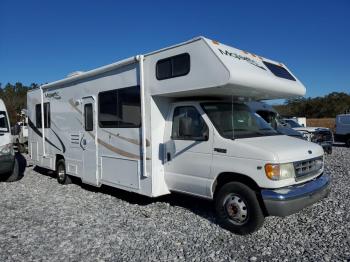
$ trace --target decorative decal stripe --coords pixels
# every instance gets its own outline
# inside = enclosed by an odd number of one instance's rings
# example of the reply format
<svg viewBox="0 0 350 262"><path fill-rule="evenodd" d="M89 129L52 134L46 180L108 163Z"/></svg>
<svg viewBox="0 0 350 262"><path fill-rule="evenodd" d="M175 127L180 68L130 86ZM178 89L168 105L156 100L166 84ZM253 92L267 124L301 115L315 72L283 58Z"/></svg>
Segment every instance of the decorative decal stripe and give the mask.
<svg viewBox="0 0 350 262"><path fill-rule="evenodd" d="M28 124L31 129L39 136L42 137L42 135L41 131L37 129L37 128L28 116ZM46 142L60 151L63 151L59 148L49 140L45 137L45 142Z"/></svg>
<svg viewBox="0 0 350 262"><path fill-rule="evenodd" d="M63 153L65 153L66 149L65 145L64 144L61 139L53 129L50 130L56 135L56 136L60 143L62 147Z"/></svg>
<svg viewBox="0 0 350 262"><path fill-rule="evenodd" d="M115 134L108 131L102 129L102 131L103 131L108 134L115 137L120 139L123 140L124 140L133 144L140 146L142 144L139 141L139 140L129 138L121 136L120 134ZM148 139L146 139L146 146L149 147L150 145L150 143Z"/></svg>
<svg viewBox="0 0 350 262"><path fill-rule="evenodd" d="M123 156L135 159L140 159L140 156L138 155L133 154L123 150L115 147L109 144L98 138L98 144L99 144L105 147L111 151ZM137 145L140 145L140 142L134 139L132 139L120 136L121 135L116 135L105 130L102 130L109 134L116 137L124 140ZM74 99L69 99L69 103L81 116L82 114L82 113L76 106L73 100ZM86 132L94 139L95 139L95 136L90 132ZM146 146L148 147L150 144L149 140L146 139ZM82 122L77 118L76 118L78 122L82 124ZM152 158L147 157L146 160L150 160Z"/></svg>
<svg viewBox="0 0 350 262"><path fill-rule="evenodd" d="M138 155L133 154L120 149L113 146L109 144L108 144L100 139L98 139L98 143L100 144L109 150L113 152L123 156L126 157L134 159L140 159L140 156Z"/></svg>

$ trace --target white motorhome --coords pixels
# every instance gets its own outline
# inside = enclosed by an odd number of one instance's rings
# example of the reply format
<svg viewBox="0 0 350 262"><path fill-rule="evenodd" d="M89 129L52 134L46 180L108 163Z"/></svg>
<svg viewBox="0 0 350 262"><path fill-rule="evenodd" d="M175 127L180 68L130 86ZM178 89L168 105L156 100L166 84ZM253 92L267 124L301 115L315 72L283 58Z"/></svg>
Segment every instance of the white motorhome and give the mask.
<svg viewBox="0 0 350 262"><path fill-rule="evenodd" d="M9 181L9 182L17 180L19 174L18 163L16 159L15 160L15 155L12 142L12 138L10 130L10 125L6 108L4 102L0 98L0 179L3 180Z"/></svg>
<svg viewBox="0 0 350 262"><path fill-rule="evenodd" d="M103 184L152 197L156 197L174 192L179 192L214 200L219 222L223 226L241 235L258 230L267 215L286 216L314 203L327 195L329 179L323 172L323 150L319 145L279 134L261 118L251 112L248 107L239 101L243 98L260 99L285 98L304 95L305 87L283 64L201 37L189 41L147 54L141 55L44 85L28 93L29 152L34 164L56 171L58 182L63 184L69 182L69 176L79 177L85 183L99 187Z"/></svg>

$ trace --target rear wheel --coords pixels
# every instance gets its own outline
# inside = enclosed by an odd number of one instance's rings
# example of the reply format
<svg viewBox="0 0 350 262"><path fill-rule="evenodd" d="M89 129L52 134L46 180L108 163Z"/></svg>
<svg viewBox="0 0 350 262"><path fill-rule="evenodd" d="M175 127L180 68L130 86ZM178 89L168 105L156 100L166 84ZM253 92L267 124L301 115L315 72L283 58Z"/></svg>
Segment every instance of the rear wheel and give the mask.
<svg viewBox="0 0 350 262"><path fill-rule="evenodd" d="M56 171L57 179L58 183L63 184L70 184L71 182L71 178L66 173L65 165L65 161L62 159L57 162Z"/></svg>
<svg viewBox="0 0 350 262"><path fill-rule="evenodd" d="M243 235L251 233L258 230L263 225L264 219L264 215L256 195L256 192L244 184L237 182L230 182L222 187L218 192L216 196L215 205L218 220L221 226L237 234Z"/></svg>

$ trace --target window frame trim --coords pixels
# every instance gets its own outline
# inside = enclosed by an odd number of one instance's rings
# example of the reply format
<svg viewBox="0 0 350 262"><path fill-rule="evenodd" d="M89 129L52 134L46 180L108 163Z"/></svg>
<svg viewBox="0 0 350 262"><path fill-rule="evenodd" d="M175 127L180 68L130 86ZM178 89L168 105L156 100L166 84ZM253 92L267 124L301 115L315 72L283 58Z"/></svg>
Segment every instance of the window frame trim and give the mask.
<svg viewBox="0 0 350 262"><path fill-rule="evenodd" d="M203 117L200 113L200 111L196 106L192 105L178 105L173 108L171 116L171 134L170 136L171 140L188 141L208 141L210 137L210 130L209 126ZM174 118L174 114L176 109L182 107L189 107L194 108L202 119L207 128L208 132L208 135L206 139L191 139L194 137L190 138L174 138L173 134Z"/></svg>
<svg viewBox="0 0 350 262"><path fill-rule="evenodd" d="M43 116L42 117L42 113L41 109L42 103L39 103L35 105L35 126L38 128L43 128L42 126L42 118L44 117L44 125L44 129L48 129L51 128L51 107L50 102L44 102L43 105L44 116ZM41 117L40 122L39 122L38 122L37 117L37 109L38 105L40 109L39 112L39 113ZM45 105L48 105L48 112L46 110L48 117L48 121L46 121L45 116L45 107L46 109ZM37 124L39 123L40 125L40 126Z"/></svg>
<svg viewBox="0 0 350 262"><path fill-rule="evenodd" d="M135 85L131 86L106 90L102 91L97 94L97 104L98 110L97 117L98 127L101 128L105 129L110 128L114 129L119 128L124 128L122 129L129 128L133 128L131 129L137 128L141 128L142 126L142 122L141 105L141 89L140 85ZM123 89L129 88L133 88L134 87L138 87L140 90L140 123L138 126L128 127L114 127L116 126L111 127L107 127L101 126L100 115L101 114L100 109L100 94L109 92L113 91L117 91Z"/></svg>
<svg viewBox="0 0 350 262"><path fill-rule="evenodd" d="M189 53L188 52L184 52L186 53L183 53L168 57L161 59L157 61L155 67L155 71L156 79L159 81L165 80L173 78L181 77L189 74L191 70L191 57ZM189 59L188 61L189 61L188 71L186 73L174 76L173 75L173 64L171 61L171 76L164 78L159 78L158 71L158 63L167 60L175 59L173 58L180 56L184 56L182 55L187 55Z"/></svg>
<svg viewBox="0 0 350 262"><path fill-rule="evenodd" d="M84 105L84 131L89 132L94 131L94 116L93 103L87 103L85 104ZM86 109L87 106L91 106L91 111L92 109L91 113L92 119L92 128L91 130L86 129L87 124Z"/></svg>

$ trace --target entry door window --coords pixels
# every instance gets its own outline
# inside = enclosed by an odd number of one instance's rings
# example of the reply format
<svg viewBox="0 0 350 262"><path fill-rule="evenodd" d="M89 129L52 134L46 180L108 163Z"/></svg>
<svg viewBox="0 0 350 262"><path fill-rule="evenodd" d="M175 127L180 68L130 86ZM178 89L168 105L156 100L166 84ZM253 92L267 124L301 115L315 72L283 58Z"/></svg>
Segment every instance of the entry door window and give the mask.
<svg viewBox="0 0 350 262"><path fill-rule="evenodd" d="M208 133L209 135L208 127L198 111L195 107L191 106L183 106L175 108L173 117L172 136L171 138L174 140L198 140L202 141L204 140L208 140Z"/></svg>
<svg viewBox="0 0 350 262"><path fill-rule="evenodd" d="M85 131L93 131L93 107L92 103L88 103L90 104L85 104L84 109L85 127Z"/></svg>

